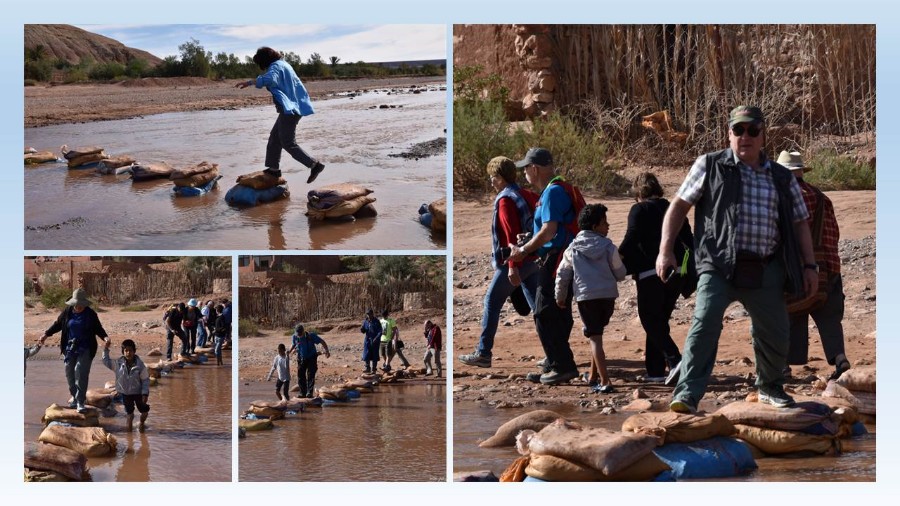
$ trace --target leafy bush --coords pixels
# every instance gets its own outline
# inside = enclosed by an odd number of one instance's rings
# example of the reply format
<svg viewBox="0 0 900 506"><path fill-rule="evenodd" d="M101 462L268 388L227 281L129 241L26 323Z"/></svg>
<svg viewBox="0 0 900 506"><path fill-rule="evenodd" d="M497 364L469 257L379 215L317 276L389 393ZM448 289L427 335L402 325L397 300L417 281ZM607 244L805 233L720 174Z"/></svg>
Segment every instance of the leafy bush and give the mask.
<svg viewBox="0 0 900 506"><path fill-rule="evenodd" d="M93 80L110 80L127 75L126 72L125 66L116 62L110 62L108 63L103 63L95 65L88 71L88 76Z"/></svg>
<svg viewBox="0 0 900 506"><path fill-rule="evenodd" d="M814 169L804 174L804 179L811 184L825 191L836 190L876 190L876 172L874 168L845 156L841 156L832 150L821 150L811 153L805 161L806 165Z"/></svg>
<svg viewBox="0 0 900 506"><path fill-rule="evenodd" d="M35 291L34 289L34 285L31 278L27 274L24 278L24 294L27 296L34 295Z"/></svg>
<svg viewBox="0 0 900 506"><path fill-rule="evenodd" d="M343 272L357 272L367 270L370 268L371 259L365 256L344 256L340 258Z"/></svg>
<svg viewBox="0 0 900 506"><path fill-rule="evenodd" d="M239 318L238 333L238 337L252 337L258 335L258 325L251 320L244 318Z"/></svg>
<svg viewBox="0 0 900 506"><path fill-rule="evenodd" d="M88 75L86 71L82 68L78 67L72 67L66 73L64 79L64 83L69 84L81 82L84 82L88 80Z"/></svg>
<svg viewBox="0 0 900 506"><path fill-rule="evenodd" d="M138 304L136 305L126 306L120 309L125 312L143 312L150 311L155 309L143 304Z"/></svg>
<svg viewBox="0 0 900 506"><path fill-rule="evenodd" d="M418 270L410 258L406 256L400 256L391 255L376 257L368 276L378 285L387 285L399 281L403 281L412 279L418 275Z"/></svg>
<svg viewBox="0 0 900 506"><path fill-rule="evenodd" d="M25 79L24 82L24 86L35 86L37 83L38 82L33 79Z"/></svg>
<svg viewBox="0 0 900 506"><path fill-rule="evenodd" d="M52 76L52 72L53 68L51 62L45 59L34 61L30 60L25 62L24 67L24 78L33 80L46 82L50 80Z"/></svg>
<svg viewBox="0 0 900 506"><path fill-rule="evenodd" d="M71 297L72 293L69 289L61 285L50 285L44 287L43 291L40 297L42 304L47 308L61 309L65 306L65 302Z"/></svg>

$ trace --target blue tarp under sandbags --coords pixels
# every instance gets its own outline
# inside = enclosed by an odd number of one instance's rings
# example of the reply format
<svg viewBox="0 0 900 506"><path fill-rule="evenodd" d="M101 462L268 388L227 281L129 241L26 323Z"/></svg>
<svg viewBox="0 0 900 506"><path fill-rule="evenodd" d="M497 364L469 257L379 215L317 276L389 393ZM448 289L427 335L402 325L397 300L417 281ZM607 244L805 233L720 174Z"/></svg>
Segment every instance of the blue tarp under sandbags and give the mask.
<svg viewBox="0 0 900 506"><path fill-rule="evenodd" d="M654 449L653 453L670 467L671 471L665 471L657 477L657 481L665 481L670 477L676 480L723 478L746 475L756 469L757 465L752 455L750 447L744 442L734 438L724 437L717 437L689 443L670 443Z"/></svg>
<svg viewBox="0 0 900 506"><path fill-rule="evenodd" d="M174 187L173 190L176 196L199 196L204 195L214 188L217 184L217 181L223 177L219 175L204 185L199 187Z"/></svg>
<svg viewBox="0 0 900 506"><path fill-rule="evenodd" d="M259 190L238 184L233 187L226 193L225 198L226 202L231 205L249 207L283 198L289 197L290 193L287 185L279 185L263 190Z"/></svg>

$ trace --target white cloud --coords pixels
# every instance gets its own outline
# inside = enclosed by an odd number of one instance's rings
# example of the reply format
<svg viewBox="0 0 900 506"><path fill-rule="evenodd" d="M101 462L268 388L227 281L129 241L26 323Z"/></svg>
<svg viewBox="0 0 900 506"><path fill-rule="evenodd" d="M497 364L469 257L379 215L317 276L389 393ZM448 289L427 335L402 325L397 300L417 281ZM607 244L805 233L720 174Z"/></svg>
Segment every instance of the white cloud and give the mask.
<svg viewBox="0 0 900 506"><path fill-rule="evenodd" d="M282 48L286 51L292 51L303 56L316 52L324 57L337 56L344 62L364 61L369 62L446 58L446 25L382 25L363 31L293 46L289 43Z"/></svg>
<svg viewBox="0 0 900 506"><path fill-rule="evenodd" d="M327 30L328 26L311 24L307 25L290 25L280 24L278 25L246 25L222 26L218 27L218 34L224 37L230 37L245 40L256 41L260 41L274 38L296 36L308 36L317 34Z"/></svg>

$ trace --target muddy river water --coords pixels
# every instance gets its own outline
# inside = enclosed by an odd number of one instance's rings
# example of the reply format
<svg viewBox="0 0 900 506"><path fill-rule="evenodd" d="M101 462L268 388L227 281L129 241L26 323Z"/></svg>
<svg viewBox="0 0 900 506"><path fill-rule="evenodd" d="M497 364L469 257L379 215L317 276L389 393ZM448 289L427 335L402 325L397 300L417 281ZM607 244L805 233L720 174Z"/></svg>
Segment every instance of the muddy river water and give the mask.
<svg viewBox="0 0 900 506"><path fill-rule="evenodd" d="M758 469L746 476L731 478L722 481L875 481L875 458L876 442L874 425L866 425L869 434L842 441L844 453L835 457L791 458L762 458L756 460ZM497 477L519 456L514 448L479 448L477 443L491 436L498 427L507 421L533 409L497 409L479 406L470 402L456 402L454 406L454 451L454 472L467 472L481 470L491 470ZM632 413L621 412L610 415L604 415L597 412L582 412L573 406L546 406L541 409L551 409L570 419L589 426L620 430L622 424Z"/></svg>
<svg viewBox="0 0 900 506"><path fill-rule="evenodd" d="M230 249L253 250L276 249L441 249L446 241L418 223L419 205L446 196L446 148L434 155L418 158L391 156L402 154L418 143L446 137L446 91L434 85L421 93L374 91L315 102L316 114L302 118L297 128L297 141L307 152L325 162L326 168L313 185L305 184L310 171L283 152L281 167L292 197L245 210L228 206L223 198L237 176L264 168L265 149L269 132L276 118L274 106L194 112L169 113L129 119L25 129L25 145L56 152L60 146L101 146L110 156L129 155L144 163L165 161L177 168L205 161L218 164L222 177L216 190L199 197L175 197L168 179L134 183L127 176L99 175L94 169L70 170L62 163L52 163L24 169L25 227L25 249L33 250L88 249ZM378 216L347 223L311 222L305 215L308 190L334 183L354 183L373 189Z"/></svg>
<svg viewBox="0 0 900 506"><path fill-rule="evenodd" d="M232 481L231 379L230 352L225 352L225 365L220 367L208 364L186 367L162 378L159 385L151 388L148 402L151 408L145 433L125 432L125 415L123 405L117 405L118 415L112 418L100 418L100 424L117 438L118 447L115 455L87 459L92 481L185 481L189 482ZM46 350L28 362L25 395L24 441L36 441L44 427L40 421L46 407L53 403L64 405L69 397L62 361L56 359L56 355ZM91 369L90 388L97 388L114 379L113 373L102 365L99 351ZM139 416L136 412L135 427Z"/></svg>
<svg viewBox="0 0 900 506"><path fill-rule="evenodd" d="M239 481L311 481L315 482L348 481L446 481L446 432L445 385L427 384L377 386L376 391L347 402L316 407L274 422L276 426L273 430L248 433L246 438L239 440ZM255 399L275 400L274 382L240 384L239 394L241 410Z"/></svg>

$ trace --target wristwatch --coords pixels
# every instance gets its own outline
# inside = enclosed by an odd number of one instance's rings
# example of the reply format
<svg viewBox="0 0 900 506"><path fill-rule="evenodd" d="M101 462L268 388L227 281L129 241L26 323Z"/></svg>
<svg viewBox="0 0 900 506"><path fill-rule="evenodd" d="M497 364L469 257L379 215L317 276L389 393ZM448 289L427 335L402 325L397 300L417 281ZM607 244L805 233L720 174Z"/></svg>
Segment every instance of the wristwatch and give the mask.
<svg viewBox="0 0 900 506"><path fill-rule="evenodd" d="M803 265L804 269L810 269L816 272L820 271L819 270L819 266L816 264L814 263L810 264L808 263Z"/></svg>

